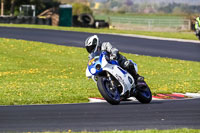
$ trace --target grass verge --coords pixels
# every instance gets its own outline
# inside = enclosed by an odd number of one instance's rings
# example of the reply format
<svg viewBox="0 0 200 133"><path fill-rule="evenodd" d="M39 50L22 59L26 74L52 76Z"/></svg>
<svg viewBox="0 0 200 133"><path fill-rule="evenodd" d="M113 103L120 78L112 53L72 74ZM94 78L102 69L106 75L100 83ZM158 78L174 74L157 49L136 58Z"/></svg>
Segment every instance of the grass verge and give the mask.
<svg viewBox="0 0 200 133"><path fill-rule="evenodd" d="M74 31L84 32L97 33L111 33L128 34L133 34L140 35L153 36L157 37L172 38L183 39L194 40L198 40L194 33L195 32L163 32L145 31L140 31L122 30L110 29L106 28L102 29L86 28L70 27L53 26L43 25L38 25L20 24L0 24L0 26L11 27L15 27L30 28L47 29L57 30Z"/></svg>
<svg viewBox="0 0 200 133"><path fill-rule="evenodd" d="M0 38L0 105L10 105L33 104L41 104L72 103L88 102L88 97L101 97L95 84L92 80L88 80L85 76L85 71L88 59L88 54L85 49L81 48L69 47L50 44L37 42ZM139 56L131 54L127 54L123 53L126 57L135 61L139 67L139 73L145 77L147 82L152 90L153 94L160 93L166 93L179 92L183 93L188 92L198 92L200 84L200 62L185 61L165 58L145 56Z"/></svg>
<svg viewBox="0 0 200 133"><path fill-rule="evenodd" d="M158 129L150 130L143 130L129 131L131 130L127 131L120 131L116 130L112 131L105 131L97 132L98 133L200 133L200 130L198 129L192 129L182 128L184 129L179 129L163 130L156 130ZM46 133L73 133L70 129L68 132L43 132ZM79 133L95 133L95 132L91 132L84 131L82 132ZM74 132L74 133L78 133L79 132Z"/></svg>

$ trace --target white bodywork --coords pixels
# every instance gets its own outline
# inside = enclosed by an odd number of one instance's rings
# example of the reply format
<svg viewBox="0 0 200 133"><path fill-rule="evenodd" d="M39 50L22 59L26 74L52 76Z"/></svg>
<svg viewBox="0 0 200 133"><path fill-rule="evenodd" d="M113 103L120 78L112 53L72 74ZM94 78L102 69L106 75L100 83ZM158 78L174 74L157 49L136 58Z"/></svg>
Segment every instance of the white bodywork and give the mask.
<svg viewBox="0 0 200 133"><path fill-rule="evenodd" d="M106 56L103 56L102 61L101 68L102 66L103 71L107 71L108 72L112 75L119 81L123 88L121 95L124 95L126 92L131 90L131 88L135 87L135 82L133 78L128 72L124 71L121 67L117 65L109 64L105 57ZM93 75L96 71L95 70L91 70L89 71L88 66L86 70L86 75L88 78L92 78L95 82L95 76ZM133 62L133 63L135 67L136 71L138 71L137 64ZM90 72L91 71L91 74Z"/></svg>

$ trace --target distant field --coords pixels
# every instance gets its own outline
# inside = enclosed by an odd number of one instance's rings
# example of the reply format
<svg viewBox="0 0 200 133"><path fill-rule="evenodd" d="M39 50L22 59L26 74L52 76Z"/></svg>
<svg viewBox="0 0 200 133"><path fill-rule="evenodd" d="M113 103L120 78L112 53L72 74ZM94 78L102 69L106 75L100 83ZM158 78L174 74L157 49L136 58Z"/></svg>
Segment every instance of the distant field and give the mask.
<svg viewBox="0 0 200 133"><path fill-rule="evenodd" d="M102 19L107 21L108 22L109 22L116 27L118 27L118 29L122 29L121 27L124 27L124 25L119 25L120 24L132 24L127 26L128 27L130 27L134 26L133 30L134 29L140 29L144 27L134 27L137 26L146 26L146 29L149 30L155 27L159 27L163 30L162 28L171 28L171 30L189 30L190 28L190 21L184 18L186 17L182 16L178 16L162 15L145 15L123 14L95 14L95 18L98 19ZM168 30L170 29L166 29L164 30ZM129 29L131 28L126 28ZM116 25L117 23L118 25ZM125 29L126 27L125 28L122 28Z"/></svg>
<svg viewBox="0 0 200 133"><path fill-rule="evenodd" d="M94 14L95 18L97 19L101 19L108 20L109 17L113 17L126 18L135 18L150 19L167 19L182 20L186 18L184 16L180 16L166 15L146 15L130 14Z"/></svg>

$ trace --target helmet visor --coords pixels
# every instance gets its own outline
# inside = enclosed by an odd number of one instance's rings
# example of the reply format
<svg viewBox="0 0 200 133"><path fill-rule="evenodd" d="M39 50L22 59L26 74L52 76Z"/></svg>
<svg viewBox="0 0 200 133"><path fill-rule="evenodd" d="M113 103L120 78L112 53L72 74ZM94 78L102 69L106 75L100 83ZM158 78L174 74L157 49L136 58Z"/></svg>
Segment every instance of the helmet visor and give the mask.
<svg viewBox="0 0 200 133"><path fill-rule="evenodd" d="M97 39L95 39L97 38L93 39L92 45L95 45L96 47L97 43Z"/></svg>
<svg viewBox="0 0 200 133"><path fill-rule="evenodd" d="M92 53L94 50L96 46L97 45L92 45L90 46L86 46L86 48L88 52L88 53Z"/></svg>

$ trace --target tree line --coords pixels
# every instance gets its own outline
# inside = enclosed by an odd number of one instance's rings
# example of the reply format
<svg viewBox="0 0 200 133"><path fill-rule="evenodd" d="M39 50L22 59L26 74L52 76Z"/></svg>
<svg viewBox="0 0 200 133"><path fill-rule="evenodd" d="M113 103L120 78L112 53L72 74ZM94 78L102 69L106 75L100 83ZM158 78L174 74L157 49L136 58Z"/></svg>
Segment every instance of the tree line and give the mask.
<svg viewBox="0 0 200 133"><path fill-rule="evenodd" d="M19 7L22 5L35 5L36 7L36 14L38 14L42 11L51 7L58 6L60 4L58 0L1 0L1 16L3 11L4 16L5 15L15 16L19 15Z"/></svg>
<svg viewBox="0 0 200 133"><path fill-rule="evenodd" d="M144 1L139 3L132 0L107 0L107 1L102 3L100 8L98 9L100 10L108 12L112 12L127 13L127 12L132 13L154 13L175 14L187 14L200 13L200 5L192 5L184 3L172 2L173 3L159 2L155 3L147 2ZM94 4L90 4L93 5L95 5ZM92 2L94 3L94 1Z"/></svg>

